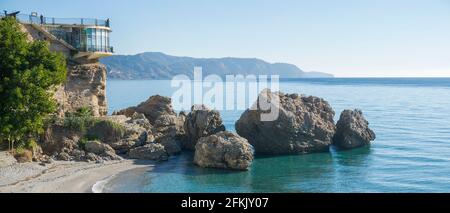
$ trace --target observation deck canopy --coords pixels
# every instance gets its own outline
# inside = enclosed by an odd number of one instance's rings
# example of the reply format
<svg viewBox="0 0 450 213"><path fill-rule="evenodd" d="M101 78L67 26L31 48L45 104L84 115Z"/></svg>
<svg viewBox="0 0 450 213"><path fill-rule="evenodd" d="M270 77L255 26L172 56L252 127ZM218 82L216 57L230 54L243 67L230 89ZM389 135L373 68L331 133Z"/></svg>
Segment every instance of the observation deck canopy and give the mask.
<svg viewBox="0 0 450 213"><path fill-rule="evenodd" d="M113 54L113 48L110 44L110 35L111 31L109 19L104 20L100 19L82 18L63 18L45 17L36 13L33 13L29 15L25 14L21 14L17 12L12 14L6 14L6 11L5 14L0 16L14 16L21 24L30 25L41 33L44 34L47 39L55 40L63 45L72 52L71 57L76 58L84 57L88 59L97 59L101 57L109 56Z"/></svg>

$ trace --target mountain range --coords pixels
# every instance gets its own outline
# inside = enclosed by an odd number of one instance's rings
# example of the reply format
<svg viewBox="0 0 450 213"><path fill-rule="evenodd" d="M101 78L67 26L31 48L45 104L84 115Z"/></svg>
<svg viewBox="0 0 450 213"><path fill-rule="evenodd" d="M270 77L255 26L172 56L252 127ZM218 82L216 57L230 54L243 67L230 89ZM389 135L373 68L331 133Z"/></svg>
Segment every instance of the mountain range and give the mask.
<svg viewBox="0 0 450 213"><path fill-rule="evenodd" d="M126 79L130 80L139 79L170 79L174 76L180 74L184 74L192 78L193 76L193 68L197 66L202 66L203 76L212 74L216 74L222 77L226 75L235 75L240 74L245 76L250 74L257 75L278 75L282 78L332 78L334 75L318 72L305 72L293 64L283 63L269 63L260 59L252 58L234 58L230 57L222 58L198 58L173 56L158 52L147 52L134 55L115 55L101 59L100 62L106 65L108 78L113 79Z"/></svg>

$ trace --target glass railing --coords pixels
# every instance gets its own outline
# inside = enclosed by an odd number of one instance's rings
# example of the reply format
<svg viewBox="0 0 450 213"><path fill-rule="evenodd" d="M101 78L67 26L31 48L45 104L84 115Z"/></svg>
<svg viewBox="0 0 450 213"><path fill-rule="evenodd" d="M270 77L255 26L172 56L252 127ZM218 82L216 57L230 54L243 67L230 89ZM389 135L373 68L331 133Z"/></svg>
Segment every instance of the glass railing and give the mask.
<svg viewBox="0 0 450 213"><path fill-rule="evenodd" d="M72 25L91 26L95 26L110 27L109 19L105 20L100 19L84 18L60 18L48 17L31 15L21 14L17 14L16 16L17 20L18 20L23 23L35 24L56 25Z"/></svg>
<svg viewBox="0 0 450 213"><path fill-rule="evenodd" d="M79 48L86 51L87 52L100 52L113 53L114 51L112 46L105 46L91 45L87 45L83 48Z"/></svg>

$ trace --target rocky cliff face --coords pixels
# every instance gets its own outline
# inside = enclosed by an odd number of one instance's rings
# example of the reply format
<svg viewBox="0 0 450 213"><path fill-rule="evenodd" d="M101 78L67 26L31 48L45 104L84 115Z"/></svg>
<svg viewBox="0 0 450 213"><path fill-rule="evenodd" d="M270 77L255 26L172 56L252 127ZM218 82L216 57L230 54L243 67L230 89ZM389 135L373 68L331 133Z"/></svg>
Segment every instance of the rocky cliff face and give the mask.
<svg viewBox="0 0 450 213"><path fill-rule="evenodd" d="M105 66L99 63L93 63L91 64L69 64L67 72L67 80L65 84L61 86L55 94L55 97L58 103L58 111L61 116L66 112L76 111L78 109L82 107L90 107L94 116L103 116L107 114L106 89L106 70Z"/></svg>
<svg viewBox="0 0 450 213"><path fill-rule="evenodd" d="M106 88L106 67L102 64L95 60L77 60L78 62L71 61L71 50L56 40L53 40L46 37L44 33L31 25L22 24L22 29L27 35L28 41L39 40L44 40L49 42L49 47L51 51L62 53L68 58L67 73L67 79L64 85L60 86L55 93L55 98L58 104L58 115L63 116L65 112L71 112L83 107L90 107L95 117L107 115Z"/></svg>

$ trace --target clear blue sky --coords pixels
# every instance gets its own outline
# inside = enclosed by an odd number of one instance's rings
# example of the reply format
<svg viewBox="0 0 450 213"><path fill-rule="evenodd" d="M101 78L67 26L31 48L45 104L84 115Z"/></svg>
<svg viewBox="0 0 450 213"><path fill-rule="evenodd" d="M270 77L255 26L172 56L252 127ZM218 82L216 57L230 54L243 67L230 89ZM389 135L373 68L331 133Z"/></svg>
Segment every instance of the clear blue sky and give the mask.
<svg viewBox="0 0 450 213"><path fill-rule="evenodd" d="M307 71L313 70L331 73L337 76L450 76L450 0L312 0L308 1L292 0L131 0L75 0L71 1L53 0L0 0L0 9L17 10L26 13L35 11L46 16L79 18L78 17L110 18L113 26L112 43L117 54L134 54L147 51L156 51L174 55L200 57L243 57L260 58L270 62L285 62L292 63Z"/></svg>

